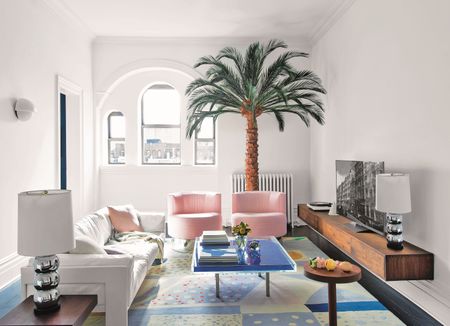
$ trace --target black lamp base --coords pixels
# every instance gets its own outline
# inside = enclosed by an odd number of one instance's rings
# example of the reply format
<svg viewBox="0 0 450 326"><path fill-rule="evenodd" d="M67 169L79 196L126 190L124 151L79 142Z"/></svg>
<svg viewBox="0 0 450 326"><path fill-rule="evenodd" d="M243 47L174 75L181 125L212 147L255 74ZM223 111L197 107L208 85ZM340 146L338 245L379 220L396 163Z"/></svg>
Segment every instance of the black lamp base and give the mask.
<svg viewBox="0 0 450 326"><path fill-rule="evenodd" d="M35 315L44 315L53 313L57 311L59 311L61 306L59 302L55 305L44 308L40 307L41 308L35 307L34 312Z"/></svg>
<svg viewBox="0 0 450 326"><path fill-rule="evenodd" d="M388 242L387 245L388 248L395 250L402 250L403 248L403 243L401 242L402 243L394 242Z"/></svg>

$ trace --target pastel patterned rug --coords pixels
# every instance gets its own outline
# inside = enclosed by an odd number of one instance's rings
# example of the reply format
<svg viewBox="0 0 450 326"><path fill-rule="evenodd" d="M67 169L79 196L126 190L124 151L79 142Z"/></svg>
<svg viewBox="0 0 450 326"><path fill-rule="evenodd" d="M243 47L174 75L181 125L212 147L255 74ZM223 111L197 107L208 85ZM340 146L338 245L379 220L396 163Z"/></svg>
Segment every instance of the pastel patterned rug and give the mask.
<svg viewBox="0 0 450 326"><path fill-rule="evenodd" d="M281 239L283 245L298 265L298 271L294 273L271 273L271 297L265 297L265 281L255 274L225 274L220 276L221 298L215 298L215 283L214 274L194 274L190 271L192 254L176 253L170 249L166 250L167 261L162 265L152 267L142 285L129 311L129 325L165 325L169 326L208 325L285 325L289 326L302 325L328 325L327 300L327 284L316 282L305 278L303 274L303 264L311 257L319 256L326 257L312 242L303 237ZM338 325L404 325L400 320L357 283L337 285L337 293ZM84 325L91 326L104 325L104 316L100 314L92 314Z"/></svg>

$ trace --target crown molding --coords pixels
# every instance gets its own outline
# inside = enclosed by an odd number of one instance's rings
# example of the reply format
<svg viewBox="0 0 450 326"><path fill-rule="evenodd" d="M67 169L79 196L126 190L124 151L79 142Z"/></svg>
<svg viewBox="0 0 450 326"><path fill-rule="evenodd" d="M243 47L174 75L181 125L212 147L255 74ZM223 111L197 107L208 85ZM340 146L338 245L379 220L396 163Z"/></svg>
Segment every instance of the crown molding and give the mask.
<svg viewBox="0 0 450 326"><path fill-rule="evenodd" d="M314 31L313 31L311 39L311 47L313 47L339 20L350 8L354 4L356 0L344 0L343 2L330 10L323 20L319 23Z"/></svg>
<svg viewBox="0 0 450 326"><path fill-rule="evenodd" d="M183 42L209 44L220 44L226 42L232 42L237 45L243 45L256 40L265 41L274 37L239 37L235 38L231 37L197 37L164 37L126 36L97 36L85 23L82 19L69 8L63 0L42 0L56 15L63 19L95 41L95 43L119 43L174 42L185 43ZM317 25L310 38L303 38L300 40L294 37L289 37L285 38L288 42L297 46L300 45L303 47L311 48L320 40L354 3L357 0L344 0L339 5L332 7L327 15Z"/></svg>
<svg viewBox="0 0 450 326"><path fill-rule="evenodd" d="M259 36L251 37L157 37L135 36L97 36L94 40L94 44L131 44L129 45L138 44L170 44L217 45L223 46L221 45L245 46L256 41L265 42L277 38L277 37L257 37ZM289 37L279 37L277 39L282 39L286 41L290 47L300 47L310 49L310 42L308 38Z"/></svg>
<svg viewBox="0 0 450 326"><path fill-rule="evenodd" d="M53 12L53 13L62 18L62 20L67 22L78 30L82 32L87 36L93 40L96 36L96 35L84 22L81 18L77 15L67 6L63 0L42 0Z"/></svg>

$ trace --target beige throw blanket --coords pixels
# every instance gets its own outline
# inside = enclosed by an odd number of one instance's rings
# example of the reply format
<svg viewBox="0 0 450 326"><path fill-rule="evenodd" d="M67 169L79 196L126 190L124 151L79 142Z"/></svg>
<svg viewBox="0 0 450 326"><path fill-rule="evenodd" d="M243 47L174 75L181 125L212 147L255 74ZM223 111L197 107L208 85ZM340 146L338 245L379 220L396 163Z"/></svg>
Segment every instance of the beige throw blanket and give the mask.
<svg viewBox="0 0 450 326"><path fill-rule="evenodd" d="M151 243L156 243L159 249L157 254L156 259L160 259L162 264L164 253L164 242L161 237L155 234L147 232L131 231L133 232L118 232L114 230L112 240L111 242L130 243L134 242L138 240L142 240Z"/></svg>

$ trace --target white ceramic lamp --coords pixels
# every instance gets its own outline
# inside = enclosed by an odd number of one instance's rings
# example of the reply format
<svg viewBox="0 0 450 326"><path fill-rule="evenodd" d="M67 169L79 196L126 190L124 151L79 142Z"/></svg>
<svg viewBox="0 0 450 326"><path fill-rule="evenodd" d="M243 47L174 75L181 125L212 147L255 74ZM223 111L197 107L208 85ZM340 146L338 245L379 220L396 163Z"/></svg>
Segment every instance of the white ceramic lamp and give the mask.
<svg viewBox="0 0 450 326"><path fill-rule="evenodd" d="M59 275L57 271L59 264L58 258L55 254L69 251L75 247L73 224L71 196L70 190L41 190L23 192L18 195L18 254L26 256L36 256L33 264L35 272L34 285L37 291L34 295L35 309L35 313L45 313L54 311L59 309L59 292L57 288L59 281Z"/></svg>
<svg viewBox="0 0 450 326"><path fill-rule="evenodd" d="M409 174L392 173L390 174L380 174L376 176L376 202L375 209L381 212L385 212L387 221L386 226L386 237L388 242L387 245L389 248L399 250L403 249L403 239L402 214L411 212L410 183Z"/></svg>

